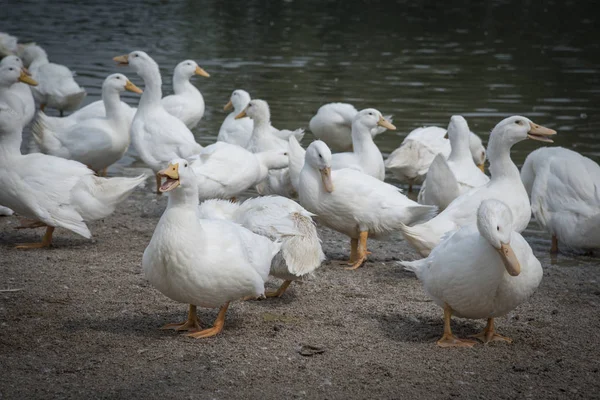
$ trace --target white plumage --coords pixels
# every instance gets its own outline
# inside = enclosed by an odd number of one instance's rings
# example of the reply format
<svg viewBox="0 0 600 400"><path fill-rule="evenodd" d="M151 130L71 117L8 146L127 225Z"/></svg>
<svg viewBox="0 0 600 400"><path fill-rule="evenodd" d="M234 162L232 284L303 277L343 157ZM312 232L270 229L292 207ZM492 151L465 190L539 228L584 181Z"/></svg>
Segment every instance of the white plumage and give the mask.
<svg viewBox="0 0 600 400"><path fill-rule="evenodd" d="M353 105L346 103L329 103L320 107L316 114L310 120L309 127L314 136L323 141L334 151L353 151L352 125L353 121L358 113L358 111ZM378 126L371 130L372 137L384 132L387 128ZM391 122L392 120L391 116L386 116L385 119Z"/></svg>
<svg viewBox="0 0 600 400"><path fill-rule="evenodd" d="M204 99L200 91L190 82L190 78L195 75L206 77L210 76L204 69L200 68L196 62L192 60L186 60L181 62L175 67L172 81L174 94L164 97L161 101L166 111L178 118L190 129L195 128L204 115L205 107Z"/></svg>
<svg viewBox="0 0 600 400"><path fill-rule="evenodd" d="M102 88L102 96L107 116L86 119L63 130L54 130L45 124L46 118L42 111L33 128L33 135L40 149L44 153L81 162L98 173L122 158L130 145L130 115L127 109L121 106L120 93L127 90L141 94L141 90L134 85L123 74L112 74L105 79Z"/></svg>
<svg viewBox="0 0 600 400"><path fill-rule="evenodd" d="M451 151L447 161L442 154L438 153L431 165L418 195L418 202L422 204L436 205L441 210L445 209L454 199L471 189L486 184L490 179L474 164L469 145L469 138L471 134L466 120L461 116L452 116L448 128L447 132L451 145Z"/></svg>
<svg viewBox="0 0 600 400"><path fill-rule="evenodd" d="M400 262L408 270L413 271L422 282L426 292L440 307L445 308L446 326L443 338L437 343L441 346L471 346L473 342L460 340L453 336L450 330L449 320L451 314L461 317L475 319L488 319L488 328L479 336L485 342L492 340L510 340L494 333L493 319L505 315L529 298L541 282L543 271L540 263L534 255L529 245L519 233L513 230L512 214L507 206L498 200L489 199L483 201L476 212L476 220L449 234L431 253L426 259L410 262Z"/></svg>
<svg viewBox="0 0 600 400"><path fill-rule="evenodd" d="M281 241L282 245L281 250L272 260L270 274L275 277L284 280L283 290L270 294L274 296L281 296L291 281L301 280L317 269L325 258L317 232L310 213L294 201L280 196L266 196L249 199L240 204L222 200L210 200L203 202L200 206L200 213L202 218L226 219L239 224L255 233L269 238L274 241Z"/></svg>
<svg viewBox="0 0 600 400"><path fill-rule="evenodd" d="M75 82L73 72L66 66L49 62L47 54L40 46L34 45L29 45L24 48L22 55L22 59L24 63L28 68L32 76L39 84L32 89L34 97L43 107L45 106L59 110L62 114L63 111L71 111L77 109L86 95L86 91Z"/></svg>
<svg viewBox="0 0 600 400"><path fill-rule="evenodd" d="M182 324L175 324L177 330L197 330L195 306L208 307L221 307L221 311L213 328L190 334L194 337L202 337L213 336L221 331L229 302L249 296L258 297L264 294L264 283L268 277L272 259L282 246L229 221L200 219L198 204L198 191L193 171L186 160L176 159L160 174L168 179L161 187L161 191L169 191L169 199L167 207L156 227L151 240L143 255L142 264L145 275L152 285L168 297L174 300L192 305L188 318L189 326Z"/></svg>
<svg viewBox="0 0 600 400"><path fill-rule="evenodd" d="M600 248L600 166L590 159L570 150L560 147L538 149L527 156L521 171L521 177L531 201L531 208L537 222L544 229L553 236L553 246L552 251L558 251L558 242L572 250L586 251Z"/></svg>
<svg viewBox="0 0 600 400"><path fill-rule="evenodd" d="M434 218L423 224L412 226L402 226L401 229L405 237L424 258L438 244L445 233L474 222L476 218L475 211L484 199L497 199L503 201L511 210L513 217L513 231L522 232L527 226L531 216L531 211L527 194L520 178L519 170L510 158L510 150L513 145L528 138L549 142L548 136L556 134L553 130L536 125L527 118L519 116L514 116L505 119L498 123L491 133L488 148L488 155L490 162L491 179L486 185L470 190L452 201L448 207Z"/></svg>
<svg viewBox="0 0 600 400"><path fill-rule="evenodd" d="M35 114L35 102L30 85L23 82L17 82L5 88L4 85L0 85L0 101L6 102L17 107L16 103L11 104L11 98L20 100L20 108L14 110L20 113L22 117L21 124L23 128L31 122ZM0 62L0 67L11 66L20 70L23 66L22 60L18 57L14 55L10 55L3 58Z"/></svg>

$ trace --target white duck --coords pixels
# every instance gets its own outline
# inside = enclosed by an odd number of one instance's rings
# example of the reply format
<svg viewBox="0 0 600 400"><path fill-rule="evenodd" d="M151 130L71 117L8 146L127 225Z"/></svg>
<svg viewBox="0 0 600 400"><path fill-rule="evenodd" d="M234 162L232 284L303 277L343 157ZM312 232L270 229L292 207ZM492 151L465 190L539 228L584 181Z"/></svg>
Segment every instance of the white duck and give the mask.
<svg viewBox="0 0 600 400"><path fill-rule="evenodd" d="M310 120L309 127L314 136L323 141L334 151L353 151L353 142L352 125L358 111L353 105L346 103L329 103L320 107L316 114ZM381 126L371 129L372 137L384 132L388 128ZM391 115L384 118L391 122Z"/></svg>
<svg viewBox="0 0 600 400"><path fill-rule="evenodd" d="M199 75L207 78L211 76L193 60L186 60L179 63L175 68L172 81L174 94L164 97L161 101L164 107L168 112L181 120L190 130L197 126L197 125L204 115L205 107L204 99L200 91L190 82L190 78L195 75Z"/></svg>
<svg viewBox="0 0 600 400"><path fill-rule="evenodd" d="M252 119L254 123L253 132L247 147L248 150L255 153L270 150L288 150L289 146L288 141L276 134L277 130L272 127L270 120L270 111L267 102L263 100L253 99L242 112L235 117L237 119L248 117ZM272 194L276 194L288 197L293 195L294 189L290 181L289 170L286 168L276 171L271 171L265 181L258 185L257 189L260 195ZM296 137L297 132L303 136L303 129L298 129L292 133Z"/></svg>
<svg viewBox="0 0 600 400"><path fill-rule="evenodd" d="M323 141L315 141L307 148L305 163L300 175L298 192L300 204L309 211L315 213L323 224L352 238L350 263L353 269L360 267L367 257L367 238L384 236L399 229L406 224L411 224L424 221L435 215L436 207L420 205L404 196L398 188L353 169L330 170L332 159L330 150Z"/></svg>
<svg viewBox="0 0 600 400"><path fill-rule="evenodd" d="M195 142L194 136L182 121L167 112L161 102L162 92L161 86L162 81L158 65L149 55L142 51L134 51L129 54L115 57L114 60L121 65L130 65L139 76L144 80L145 88L140 100L138 108L131 125L131 140L140 157L153 171L157 172L167 164L173 158L187 158L200 153L202 146ZM157 174L157 191L160 180Z"/></svg>
<svg viewBox="0 0 600 400"><path fill-rule="evenodd" d="M43 112L46 106L59 110L62 117L64 111L71 111L77 109L86 95L86 91L75 82L73 72L65 66L49 62L47 54L40 46L34 45L29 45L24 48L22 56L22 60L29 70L33 78L37 81L39 85L32 89L35 99L40 103L40 108Z"/></svg>
<svg viewBox="0 0 600 400"><path fill-rule="evenodd" d="M371 132L379 127L383 127L386 129L394 130L395 126L388 122L381 114L378 110L370 108L363 110L356 114L352 123L352 128L353 152L336 153L332 155L331 169L336 170L346 168L355 169L379 180L383 181L385 177L385 169L383 157L379 149L373 141ZM297 192L299 176L304 164L305 152L295 138L289 138L289 145L290 165L289 169L291 182Z"/></svg>
<svg viewBox="0 0 600 400"><path fill-rule="evenodd" d="M388 157L385 162L386 168L398 179L409 184L409 192L411 192L413 184L417 184L422 183L432 162L437 154L442 153L446 159L450 155L451 149L449 140L445 138L446 134L446 130L439 127L432 126L426 127L418 128L410 132L403 141L400 147L394 150ZM482 144L481 140L478 136L471 132L469 140L471 154L476 165L483 171L486 155L486 151Z"/></svg>
<svg viewBox="0 0 600 400"><path fill-rule="evenodd" d="M4 32L0 32L0 56L6 56L15 55L19 52L18 38L9 34Z"/></svg>
<svg viewBox="0 0 600 400"><path fill-rule="evenodd" d="M200 206L201 218L225 219L239 224L257 234L282 243L281 251L272 259L270 275L285 281L276 292L265 292L266 297L281 297L293 281L303 280L314 272L325 259L315 225L312 220L313 215L292 200L279 196L265 196L246 200L241 204L223 200L210 200L203 202Z"/></svg>
<svg viewBox="0 0 600 400"><path fill-rule="evenodd" d="M176 301L190 304L188 320L181 324L168 324L162 329L188 330L188 336L199 338L214 336L222 331L226 312L230 302L249 296L258 297L264 295L264 284L268 277L272 259L279 252L281 245L229 221L199 219L198 189L193 171L186 160L176 158L159 174L167 179L159 190L169 193L168 205L156 227L151 240L143 255L142 264L145 275L152 285L168 297ZM221 307L213 328L201 330L196 312L196 306L212 308Z"/></svg>
<svg viewBox="0 0 600 400"><path fill-rule="evenodd" d="M19 214L37 221L28 227L46 226L46 233L41 243L24 244L16 247L23 249L48 247L51 243L53 231L57 227L65 228L87 238L92 236L84 221L91 221L107 217L136 187L146 181L144 175L134 178L100 178L84 165L78 162L38 153L22 155L20 151L21 141L21 129L19 115L5 104L0 104L0 168L3 172L0 176L0 204L9 207Z"/></svg>
<svg viewBox="0 0 600 400"><path fill-rule="evenodd" d="M452 116L449 123L447 132L451 145L451 152L447 161L441 153L436 156L427 173L426 178L420 190L417 201L422 204L436 205L441 210L445 209L454 199L471 189L486 184L490 179L474 164L469 145L470 131L466 120L461 116Z"/></svg>
<svg viewBox="0 0 600 400"><path fill-rule="evenodd" d="M221 142L217 142L204 148L201 152L198 160L193 162L192 167L198 180L200 199L232 199L265 180L270 170L286 168L288 164L288 156L286 150L282 149L253 153L239 146Z"/></svg>
<svg viewBox="0 0 600 400"><path fill-rule="evenodd" d="M40 149L43 153L81 162L93 170L99 175L106 176L106 169L111 165L121 159L129 147L130 141L129 129L130 125L129 113L120 105L120 93L126 90L139 94L143 91L129 81L124 74L112 74L105 79L102 86L102 96L106 111L105 117L87 119L70 127L63 131L53 131L43 124L43 119L38 119L32 130L35 139Z"/></svg>
<svg viewBox="0 0 600 400"><path fill-rule="evenodd" d="M494 319L507 314L529 298L540 284L543 274L540 262L534 255L531 248L521 234L513 230L514 225L510 209L503 202L487 198L478 208L476 221L469 223L450 235L439 244L427 258L411 262L400 262L406 269L415 273L422 282L425 290L438 306L444 308L444 334L436 343L442 347L471 347L476 343L469 340L461 340L452 334L450 323L452 314L460 317L472 319L487 319L487 325L484 331L474 336L486 343L492 341L513 342L508 338L495 333Z"/></svg>
<svg viewBox="0 0 600 400"><path fill-rule="evenodd" d="M11 97L16 97L22 102L22 109L16 110L22 114L22 126L25 127L31 122L35 114L35 101L29 84L21 82L17 82L11 85L6 94ZM20 70L24 68L22 61L20 58L14 55L10 55L3 58L0 62L0 67L11 65ZM0 94L0 99L4 99L4 94ZM0 92L4 92L5 89L0 88Z"/></svg>
<svg viewBox="0 0 600 400"><path fill-rule="evenodd" d="M490 198L503 201L511 210L513 217L513 231L522 232L527 226L531 216L531 210L528 197L520 177L519 170L510 158L510 150L513 145L528 138L546 142L552 142L547 136L556 135L555 131L535 124L527 118L520 116L513 116L503 120L497 124L491 132L487 150L490 163L491 180L485 185L471 190L455 199L447 208L435 217L423 224L410 227L402 225L401 229L406 239L425 258L439 242L444 234L474 222L476 218L475 210L479 207L482 201Z"/></svg>
<svg viewBox="0 0 600 400"><path fill-rule="evenodd" d="M552 245L551 252L558 252L558 246L559 242L569 249L581 251L587 251L600 248L600 166L590 159L570 150L560 147L548 148L544 147L529 154L521 170L521 177L531 201L532 212L540 226L552 235Z"/></svg>
<svg viewBox="0 0 600 400"><path fill-rule="evenodd" d="M240 89L232 91L229 102L224 106L224 110L226 111L233 108L233 111L227 115L220 128L217 139L219 141L237 145L246 148L251 138L254 124L252 119L246 118L236 119L236 116L244 111L251 99L249 93Z"/></svg>

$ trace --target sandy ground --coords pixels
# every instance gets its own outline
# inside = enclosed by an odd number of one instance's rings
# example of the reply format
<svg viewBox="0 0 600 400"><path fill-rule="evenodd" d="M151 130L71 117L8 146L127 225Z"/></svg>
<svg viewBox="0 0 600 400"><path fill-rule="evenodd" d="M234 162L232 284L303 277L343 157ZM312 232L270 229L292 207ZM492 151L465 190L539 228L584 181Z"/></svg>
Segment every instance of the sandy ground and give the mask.
<svg viewBox="0 0 600 400"><path fill-rule="evenodd" d="M0 292L0 399L96 398L267 399L298 398L340 399L357 398L433 399L594 398L600 397L599 331L600 269L593 263L567 268L545 263L543 283L531 300L497 323L499 332L514 339L514 344L495 343L467 349L441 349L434 345L442 330L442 311L428 299L415 277L395 266L395 260L415 258L415 253L398 238L370 244L372 255L364 267L356 271L344 271L340 263L349 253L348 239L327 229L319 229L328 260L310 281L292 285L283 298L232 304L228 313L224 333L214 338L195 340L171 331L158 330L161 325L185 319L186 305L175 303L151 287L141 274L141 257L166 202L140 189L111 217L89 225L95 238L89 241L60 229L55 234L55 247L48 250L19 251L12 248L15 243L39 240L44 230L16 231L17 217L0 218L0 290L19 289ZM452 328L461 337L482 330L485 322L455 319ZM206 325L213 323L217 310L200 309L200 317ZM307 351L312 345L319 351Z"/></svg>

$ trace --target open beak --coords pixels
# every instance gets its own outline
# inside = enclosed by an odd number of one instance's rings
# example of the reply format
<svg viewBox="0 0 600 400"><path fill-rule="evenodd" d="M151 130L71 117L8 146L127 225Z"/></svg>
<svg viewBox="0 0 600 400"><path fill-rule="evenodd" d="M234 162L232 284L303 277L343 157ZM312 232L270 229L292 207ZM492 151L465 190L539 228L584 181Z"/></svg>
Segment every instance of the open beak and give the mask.
<svg viewBox="0 0 600 400"><path fill-rule="evenodd" d="M210 74L208 73L202 68L198 66L197 66L195 70L195 74L198 75L202 76L207 78L210 77Z"/></svg>
<svg viewBox="0 0 600 400"><path fill-rule="evenodd" d="M246 111L244 110L238 114L235 118L236 119L240 119L246 117L247 117Z"/></svg>
<svg viewBox="0 0 600 400"><path fill-rule="evenodd" d="M530 129L528 132L528 138L548 143L553 143L553 140L547 137L557 134L558 133L554 130L532 123L530 123Z"/></svg>
<svg viewBox="0 0 600 400"><path fill-rule="evenodd" d="M128 60L129 56L127 55L120 55L122 56L117 56L112 59L120 65L129 65L129 61Z"/></svg>
<svg viewBox="0 0 600 400"><path fill-rule="evenodd" d="M141 94L144 92L141 89L134 84L128 80L127 81L125 87L126 90L136 93Z"/></svg>
<svg viewBox="0 0 600 400"><path fill-rule="evenodd" d="M163 193L170 191L176 188L180 185L178 170L179 163L172 164L170 163L167 168L158 172L159 177L165 177L166 181L160 186L159 191Z"/></svg>
<svg viewBox="0 0 600 400"><path fill-rule="evenodd" d="M233 107L232 101L230 99L227 104L224 106L224 110L226 111L232 109Z"/></svg>
<svg viewBox="0 0 600 400"><path fill-rule="evenodd" d="M520 264L514 252L509 244L501 243L500 249L496 249L499 253L507 272L512 276L517 276L520 274L521 268Z"/></svg>
<svg viewBox="0 0 600 400"><path fill-rule="evenodd" d="M476 166L481 170L481 171L485 173L485 166L484 164L480 164Z"/></svg>
<svg viewBox="0 0 600 400"><path fill-rule="evenodd" d="M321 168L320 172L325 189L328 193L329 193L333 192L334 188L334 186L331 177L331 167L327 167L322 169Z"/></svg>
<svg viewBox="0 0 600 400"><path fill-rule="evenodd" d="M20 73L20 75L18 79L19 81L27 84L33 86L37 86L38 84L39 83L32 78L31 78L26 71L27 70L22 69Z"/></svg>
<svg viewBox="0 0 600 400"><path fill-rule="evenodd" d="M377 123L377 125L378 125L385 128L389 130L396 130L396 127L392 124L383 118L381 115Z"/></svg>

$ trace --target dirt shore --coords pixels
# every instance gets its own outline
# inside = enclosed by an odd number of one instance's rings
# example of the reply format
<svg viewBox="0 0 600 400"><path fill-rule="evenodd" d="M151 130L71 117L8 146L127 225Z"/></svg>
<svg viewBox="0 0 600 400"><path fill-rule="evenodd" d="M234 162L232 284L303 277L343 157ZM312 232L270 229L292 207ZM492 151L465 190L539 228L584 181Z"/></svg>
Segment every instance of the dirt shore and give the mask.
<svg viewBox="0 0 600 400"><path fill-rule="evenodd" d="M600 317L600 268L592 261L566 268L545 261L542 285L531 300L498 322L499 332L514 339L514 344L495 343L467 349L441 349L434 345L442 330L442 311L428 299L415 277L394 264L397 259L413 259L417 255L397 236L388 241L371 241L369 262L357 271L345 271L340 263L349 253L348 239L327 229L319 229L328 260L309 282L293 284L283 298L232 304L227 316L224 333L214 338L196 340L157 327L184 319L187 307L170 300L146 283L141 270L141 257L166 202L140 189L109 218L89 225L95 237L89 241L58 228L52 250L14 251L14 243L39 240L44 230L16 231L17 217L0 217L0 399L98 398L161 399L259 399L315 398L322 399L429 399L600 398ZM453 328L460 337L482 330L485 322L454 319ZM217 310L198 309L205 326L213 323ZM535 253L544 254L548 249L540 247Z"/></svg>

